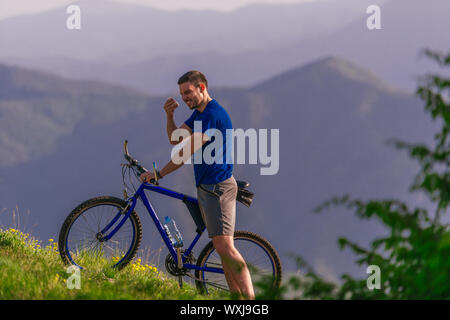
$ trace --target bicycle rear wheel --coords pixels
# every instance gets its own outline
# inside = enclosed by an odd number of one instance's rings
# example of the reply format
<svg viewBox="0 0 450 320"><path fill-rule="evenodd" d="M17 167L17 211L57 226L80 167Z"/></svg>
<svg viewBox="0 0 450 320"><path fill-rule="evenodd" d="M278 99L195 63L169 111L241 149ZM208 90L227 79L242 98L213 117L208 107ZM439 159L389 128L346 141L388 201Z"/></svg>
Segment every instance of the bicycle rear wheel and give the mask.
<svg viewBox="0 0 450 320"><path fill-rule="evenodd" d="M108 196L103 197L97 197L84 202L74 209L64 222L60 231L59 238L59 250L61 258L66 265L76 265L81 268L101 268L105 266L112 266L120 269L126 266L134 257L140 244L142 237L142 227L137 213L133 211L120 228L111 239L105 240L101 231L110 226L107 231L111 232L121 221L124 217L124 210L127 206L127 202L121 199Z"/></svg>
<svg viewBox="0 0 450 320"><path fill-rule="evenodd" d="M278 254L269 242L260 236L254 233L245 231L236 231L234 235L234 244L236 248L241 254L245 261L250 272L256 296L261 293L263 287L272 290L276 290L280 288L282 273L281 263ZM195 274L196 278L196 286L200 293L207 294L213 289L225 290L229 290L224 274L206 271L196 270ZM197 263L197 267L218 268L222 269L222 264L221 259L214 247L211 240L205 247L200 254Z"/></svg>

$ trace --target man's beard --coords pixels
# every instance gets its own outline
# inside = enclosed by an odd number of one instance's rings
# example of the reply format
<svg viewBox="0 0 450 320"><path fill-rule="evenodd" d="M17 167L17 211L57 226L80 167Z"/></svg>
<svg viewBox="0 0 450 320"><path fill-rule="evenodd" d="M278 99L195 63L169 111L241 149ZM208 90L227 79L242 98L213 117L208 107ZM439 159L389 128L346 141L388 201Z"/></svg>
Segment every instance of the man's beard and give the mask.
<svg viewBox="0 0 450 320"><path fill-rule="evenodd" d="M196 109L201 106L199 105L201 104L195 104L193 100L191 100L189 101L193 104L189 107L191 110Z"/></svg>

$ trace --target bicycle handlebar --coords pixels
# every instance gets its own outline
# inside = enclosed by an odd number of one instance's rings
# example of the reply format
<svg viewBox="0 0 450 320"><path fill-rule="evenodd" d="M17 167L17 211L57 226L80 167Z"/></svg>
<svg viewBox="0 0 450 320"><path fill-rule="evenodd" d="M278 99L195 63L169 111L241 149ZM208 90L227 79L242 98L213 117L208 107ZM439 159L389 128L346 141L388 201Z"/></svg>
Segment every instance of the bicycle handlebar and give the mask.
<svg viewBox="0 0 450 320"><path fill-rule="evenodd" d="M148 170L143 167L140 165L139 165L138 161L131 156L128 151L128 140L125 140L124 144L125 158L129 163L131 167L135 167L138 172L139 176L140 175L148 171ZM150 183L157 185L158 185L158 178L156 172L156 168L154 164L153 169L155 178L153 179L151 179Z"/></svg>

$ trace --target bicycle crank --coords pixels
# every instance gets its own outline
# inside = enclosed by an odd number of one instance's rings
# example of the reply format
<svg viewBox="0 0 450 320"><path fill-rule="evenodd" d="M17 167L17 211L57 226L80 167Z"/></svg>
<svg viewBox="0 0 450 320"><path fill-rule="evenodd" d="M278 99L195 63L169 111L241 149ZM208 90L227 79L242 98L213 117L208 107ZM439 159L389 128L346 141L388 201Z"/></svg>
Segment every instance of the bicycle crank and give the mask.
<svg viewBox="0 0 450 320"><path fill-rule="evenodd" d="M169 253L166 257L165 262L165 266L168 273L174 276L178 277L182 277L187 275L188 271L188 269L182 267L182 263L180 268L180 266L175 261L171 254ZM192 253L192 251L188 256L184 256L184 254L185 250L178 250L180 251L180 255L185 257L185 262L189 264L192 264L196 262ZM183 260L179 258L176 260L180 261ZM177 255L178 257L178 253L177 251Z"/></svg>

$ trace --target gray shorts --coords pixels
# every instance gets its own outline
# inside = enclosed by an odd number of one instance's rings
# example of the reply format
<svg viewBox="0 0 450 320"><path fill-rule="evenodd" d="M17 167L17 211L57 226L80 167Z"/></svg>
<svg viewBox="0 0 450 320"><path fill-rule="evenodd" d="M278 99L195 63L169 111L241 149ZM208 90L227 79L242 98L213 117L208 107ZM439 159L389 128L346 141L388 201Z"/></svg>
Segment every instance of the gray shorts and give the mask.
<svg viewBox="0 0 450 320"><path fill-rule="evenodd" d="M208 236L211 238L218 235L224 235L233 236L235 228L236 206L236 199L238 188L235 178L233 176L217 184L200 184L197 190L199 207L208 232Z"/></svg>

